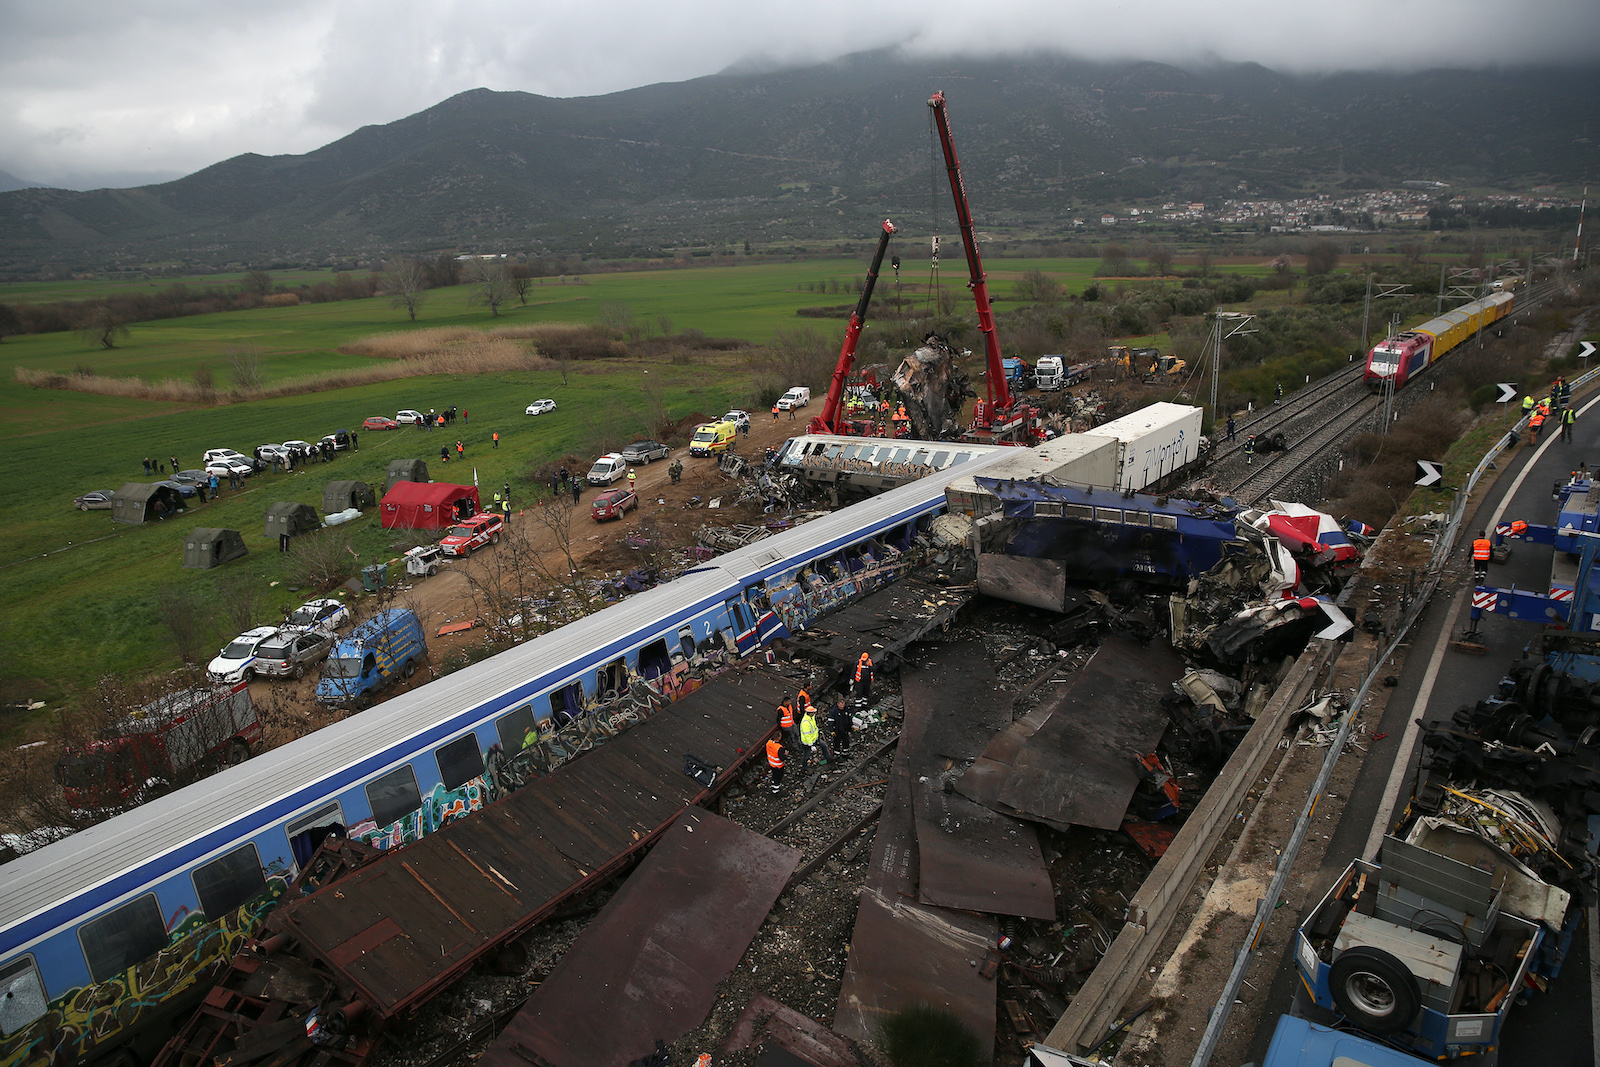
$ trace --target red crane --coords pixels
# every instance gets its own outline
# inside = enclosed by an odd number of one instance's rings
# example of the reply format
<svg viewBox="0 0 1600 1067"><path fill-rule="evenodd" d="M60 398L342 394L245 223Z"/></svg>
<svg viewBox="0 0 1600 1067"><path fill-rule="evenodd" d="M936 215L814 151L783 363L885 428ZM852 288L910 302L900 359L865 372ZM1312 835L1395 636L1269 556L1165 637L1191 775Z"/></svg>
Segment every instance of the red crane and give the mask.
<svg viewBox="0 0 1600 1067"><path fill-rule="evenodd" d="M944 94L939 90L927 101L936 123L944 155L969 271L969 285L975 300L979 326L984 338L987 361L986 386L988 403L994 422L1005 422L1014 404L1006 377L993 314L959 165L949 127ZM977 423L986 424L985 413L980 410Z"/></svg>
<svg viewBox="0 0 1600 1067"><path fill-rule="evenodd" d="M819 414L811 419L808 428L808 433L849 434L856 432L840 414L845 384L851 370L863 323L890 237L897 231L890 220L885 220L882 225L879 241L857 305L851 316L832 378L826 400Z"/></svg>

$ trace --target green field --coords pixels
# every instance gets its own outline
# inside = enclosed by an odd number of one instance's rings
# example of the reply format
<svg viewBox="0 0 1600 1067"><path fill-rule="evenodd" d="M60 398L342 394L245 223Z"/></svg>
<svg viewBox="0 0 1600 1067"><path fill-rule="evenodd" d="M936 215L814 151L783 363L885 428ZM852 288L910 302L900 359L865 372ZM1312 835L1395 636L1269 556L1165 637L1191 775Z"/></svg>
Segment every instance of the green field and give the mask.
<svg viewBox="0 0 1600 1067"><path fill-rule="evenodd" d="M338 348L375 333L441 326L603 321L622 305L649 332L690 330L762 343L789 329L810 328L831 339L843 333L843 320L797 317L799 307L853 305L866 262L843 258L791 263L614 273L533 282L526 307L509 303L497 319L470 303L468 286L430 291L414 325L384 297L136 323L114 350L98 350L72 334L10 337L0 344L0 405L10 490L0 507L0 571L10 609L0 624L0 686L6 699L66 700L107 672L142 673L174 666L173 642L157 603L175 592L219 608L244 585L265 597L265 618L308 595L286 590L283 561L263 532L263 513L276 500L319 503L325 482L349 477L381 484L388 460L416 455L428 460L435 480L470 481L474 468L486 496L508 480L520 501L536 492L526 472L565 453L588 458L603 439L618 444L644 432L644 371L663 383L668 412L676 418L750 404L753 378L735 352L708 364L576 363L565 386L558 371L418 378L291 397L212 406L101 396L21 385L12 372L16 366L69 374L83 366L105 376L190 379L203 363L226 390L230 347L259 349L265 381L368 363ZM79 493L145 480L140 460L148 456L198 468L203 450L318 437L338 427L357 428L364 416L453 405L471 412L470 423L447 432L468 445L468 469L437 464L442 434L411 430L361 435L361 451L292 475L257 475L244 490L166 522L133 527L111 523L108 512L78 512L69 503ZM231 527L243 531L252 554L215 572L184 571L180 566L182 536L199 526ZM994 294L1003 299L1027 270L1043 269L1075 293L1091 282L1098 260L998 260L989 264ZM0 285L0 299L87 299L117 281ZM363 562L392 558L406 538L381 530L376 510L351 525ZM967 308L964 263L946 263L943 282ZM533 419L521 413L529 400L556 397L559 411ZM926 283L926 263L905 270L906 286ZM219 644L232 630L218 617L206 622ZM273 276L281 284L316 279L307 272ZM503 435L499 450L488 447L494 429ZM818 284L832 282L842 291L819 293Z"/></svg>

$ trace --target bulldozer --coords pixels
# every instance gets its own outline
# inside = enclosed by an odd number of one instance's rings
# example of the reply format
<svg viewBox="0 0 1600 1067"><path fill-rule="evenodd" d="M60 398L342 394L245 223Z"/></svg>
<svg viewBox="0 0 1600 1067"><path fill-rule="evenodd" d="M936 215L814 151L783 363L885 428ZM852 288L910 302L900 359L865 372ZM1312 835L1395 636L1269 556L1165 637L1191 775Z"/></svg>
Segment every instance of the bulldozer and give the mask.
<svg viewBox="0 0 1600 1067"><path fill-rule="evenodd" d="M1171 354L1162 355L1154 350L1148 350L1155 353L1144 374L1144 380L1148 383L1154 383L1159 381L1163 378L1175 378L1182 375L1186 367L1186 361Z"/></svg>

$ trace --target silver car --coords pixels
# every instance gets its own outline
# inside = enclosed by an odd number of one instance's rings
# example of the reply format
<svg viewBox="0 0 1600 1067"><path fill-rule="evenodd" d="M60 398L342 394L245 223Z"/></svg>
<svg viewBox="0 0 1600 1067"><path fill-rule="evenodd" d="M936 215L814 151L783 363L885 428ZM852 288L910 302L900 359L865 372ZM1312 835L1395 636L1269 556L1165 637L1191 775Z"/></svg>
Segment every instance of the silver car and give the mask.
<svg viewBox="0 0 1600 1067"><path fill-rule="evenodd" d="M620 453L623 459L632 464L647 464L656 459L665 459L669 454L668 446L653 440L640 440L632 443L623 448Z"/></svg>
<svg viewBox="0 0 1600 1067"><path fill-rule="evenodd" d="M302 678L308 665L314 665L326 657L333 646L335 634L320 630L300 630L282 629L257 646L254 670L261 677L290 677L296 679Z"/></svg>

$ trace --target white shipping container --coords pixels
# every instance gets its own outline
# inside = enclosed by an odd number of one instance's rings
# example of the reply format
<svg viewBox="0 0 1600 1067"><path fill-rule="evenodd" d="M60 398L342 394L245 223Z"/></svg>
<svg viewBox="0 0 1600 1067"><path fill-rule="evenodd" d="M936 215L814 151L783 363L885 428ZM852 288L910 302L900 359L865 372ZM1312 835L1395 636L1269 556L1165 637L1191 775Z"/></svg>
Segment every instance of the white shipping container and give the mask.
<svg viewBox="0 0 1600 1067"><path fill-rule="evenodd" d="M981 476L987 478L1025 480L1048 478L1052 484L1108 489L1115 483L1118 473L1119 445L1114 440L1082 434L1070 434L1033 446L1000 449L1005 458L997 458L982 470ZM999 509L998 500L993 494L979 487L974 476L968 475L951 481L946 490L947 504L952 512L980 517Z"/></svg>
<svg viewBox="0 0 1600 1067"><path fill-rule="evenodd" d="M1160 402L1095 428L1079 436L1115 439L1119 444L1118 469L1115 485L1123 491L1142 491L1196 462L1199 456L1203 411L1198 407Z"/></svg>

